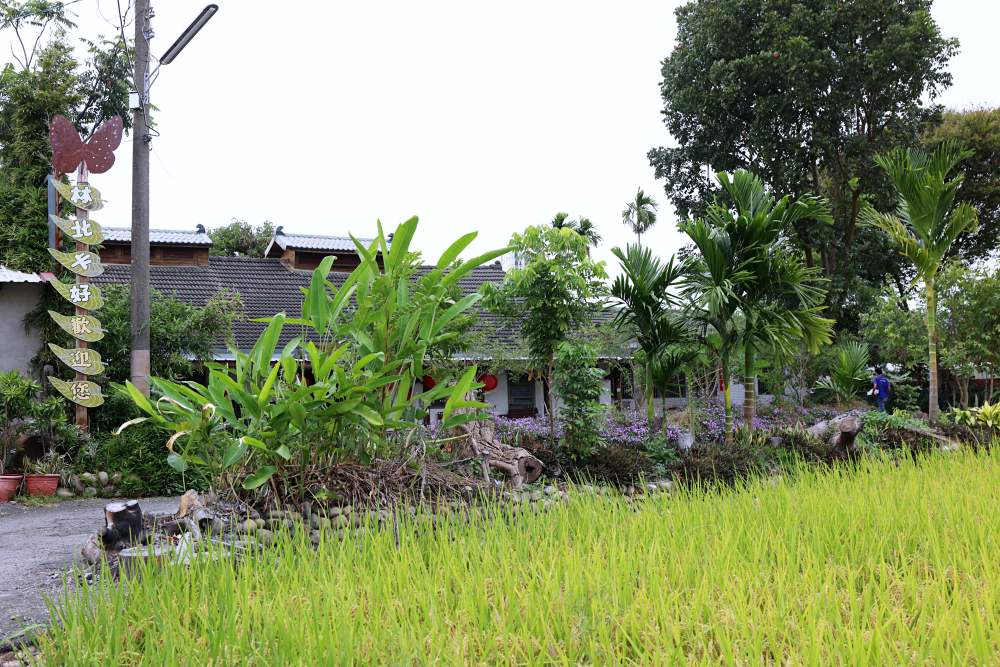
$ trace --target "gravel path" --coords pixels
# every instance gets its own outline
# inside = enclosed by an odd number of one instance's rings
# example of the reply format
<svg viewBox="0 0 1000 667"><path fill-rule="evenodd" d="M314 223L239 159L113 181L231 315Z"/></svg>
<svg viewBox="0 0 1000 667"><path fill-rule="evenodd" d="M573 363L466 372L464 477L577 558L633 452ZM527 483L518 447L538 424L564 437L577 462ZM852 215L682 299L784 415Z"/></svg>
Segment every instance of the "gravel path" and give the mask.
<svg viewBox="0 0 1000 667"><path fill-rule="evenodd" d="M61 592L69 568L80 558L80 549L89 537L103 525L103 508L109 499L86 499L65 501L42 507L26 507L12 503L0 503L0 639L19 630L26 624L44 622L48 618L43 598ZM175 511L178 504L178 498L151 498L139 500L144 512Z"/></svg>

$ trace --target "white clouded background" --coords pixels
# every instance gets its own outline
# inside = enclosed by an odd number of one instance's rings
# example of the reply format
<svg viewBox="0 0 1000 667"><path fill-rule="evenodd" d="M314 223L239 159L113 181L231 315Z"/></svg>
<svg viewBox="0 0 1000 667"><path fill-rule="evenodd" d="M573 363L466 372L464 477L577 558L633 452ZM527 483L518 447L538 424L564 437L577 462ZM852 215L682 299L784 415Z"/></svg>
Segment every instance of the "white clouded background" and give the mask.
<svg viewBox="0 0 1000 667"><path fill-rule="evenodd" d="M595 256L611 261L610 248L634 238L621 223L621 210L640 185L660 202L660 223L643 240L665 256L681 246L675 220L645 155L651 147L671 142L660 119L659 62L672 49L676 32L673 10L680 2L602 2L539 0L533 2L387 1L352 2L221 0L219 12L173 64L163 67L152 93L158 132L151 156L151 227L185 229L226 224L234 217L256 223L269 219L289 232L369 235L378 217L389 227L415 213L422 219L415 245L432 258L462 232L479 230L475 251L502 246L513 231L550 220L557 210L590 217L606 240ZM1000 104L996 73L1000 52L995 32L1000 20L998 0L937 0L933 11L945 35L961 39L961 53L950 65L956 83L941 100L950 107ZM127 139L111 172L92 179L110 202L97 218L106 225L129 226L131 142ZM206 3L202 0L155 0L153 53L160 56ZM114 32L118 12L114 0L83 0L72 6L81 29L90 34Z"/></svg>

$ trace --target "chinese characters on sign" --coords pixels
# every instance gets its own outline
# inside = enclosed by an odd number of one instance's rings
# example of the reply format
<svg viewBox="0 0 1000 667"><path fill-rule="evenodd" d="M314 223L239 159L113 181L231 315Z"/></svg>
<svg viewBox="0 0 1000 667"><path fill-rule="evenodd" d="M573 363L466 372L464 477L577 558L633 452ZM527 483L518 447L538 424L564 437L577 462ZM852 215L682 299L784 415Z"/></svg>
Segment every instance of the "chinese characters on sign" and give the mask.
<svg viewBox="0 0 1000 667"><path fill-rule="evenodd" d="M99 191L87 182L88 173L104 173L115 163L114 151L121 143L123 124L120 117L115 116L96 129L89 140L84 142L74 126L63 116L55 116L50 123L49 132L54 173L51 182L61 197L76 208L74 219L60 218L58 205L49 211L50 221L76 246L67 253L55 247L48 250L60 265L77 276L73 284L52 280L53 287L74 306L74 314L69 315L48 311L53 320L77 341L71 350L50 343L51 351L77 374L72 382L49 376L53 387L77 406L77 425L88 426L87 408L100 406L104 401L100 386L86 378L103 373L104 365L98 352L89 348L87 344L103 339L104 332L99 320L87 312L101 309L103 301L99 288L88 283L88 279L102 275L104 271L99 255L89 251L89 246L102 243L103 232L99 224L89 219L89 212L102 208L103 204ZM76 171L75 183L64 181L60 175L68 175Z"/></svg>

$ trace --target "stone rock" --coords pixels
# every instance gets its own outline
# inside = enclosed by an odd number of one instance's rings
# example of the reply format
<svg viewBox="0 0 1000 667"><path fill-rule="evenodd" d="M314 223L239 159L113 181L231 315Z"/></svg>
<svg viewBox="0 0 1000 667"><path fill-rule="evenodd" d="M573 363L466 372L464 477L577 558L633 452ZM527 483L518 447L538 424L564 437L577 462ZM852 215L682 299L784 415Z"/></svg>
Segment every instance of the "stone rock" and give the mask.
<svg viewBox="0 0 1000 667"><path fill-rule="evenodd" d="M333 517L343 514L341 507L331 507L328 511L328 516Z"/></svg>
<svg viewBox="0 0 1000 667"><path fill-rule="evenodd" d="M266 524L264 519L259 517L255 517L254 520L255 523L257 528L264 528Z"/></svg>
<svg viewBox="0 0 1000 667"><path fill-rule="evenodd" d="M99 471L97 474L97 479L99 483L103 486L107 486L109 484L110 478L109 474L104 471Z"/></svg>
<svg viewBox="0 0 1000 667"><path fill-rule="evenodd" d="M97 488L91 486L87 486L84 490L82 495L89 498L97 496L98 492Z"/></svg>
<svg viewBox="0 0 1000 667"><path fill-rule="evenodd" d="M543 497L543 492L537 490L531 492L529 497L530 501L535 502L540 501Z"/></svg>
<svg viewBox="0 0 1000 667"><path fill-rule="evenodd" d="M85 486L96 486L97 482L97 477L93 474L88 472L84 472L79 475L80 480L84 483Z"/></svg>
<svg viewBox="0 0 1000 667"><path fill-rule="evenodd" d="M319 530L312 530L310 533L310 539L312 543L318 545L321 539L321 534Z"/></svg>
<svg viewBox="0 0 1000 667"><path fill-rule="evenodd" d="M75 493L69 489L60 487L56 491L56 496L62 498L71 498L75 497Z"/></svg>
<svg viewBox="0 0 1000 667"><path fill-rule="evenodd" d="M320 517L314 516L313 521L314 527L319 530L329 530L332 525L331 519L324 517Z"/></svg>
<svg viewBox="0 0 1000 667"><path fill-rule="evenodd" d="M274 540L274 535L271 530L264 529L256 531L255 535L258 540L259 541L264 544L271 544Z"/></svg>
<svg viewBox="0 0 1000 667"><path fill-rule="evenodd" d="M291 521L287 519L283 518L273 518L268 520L268 527L272 530L290 530L293 525Z"/></svg>
<svg viewBox="0 0 1000 667"><path fill-rule="evenodd" d="M544 493L551 496L556 495L560 492L554 485L549 485L544 488Z"/></svg>
<svg viewBox="0 0 1000 667"><path fill-rule="evenodd" d="M71 474L68 479L68 485L74 492L78 493L82 493L85 488L85 485L78 475L74 474Z"/></svg>
<svg viewBox="0 0 1000 667"><path fill-rule="evenodd" d="M267 518L270 519L282 520L286 518L286 513L282 510L273 509L275 510L270 510L267 514Z"/></svg>
<svg viewBox="0 0 1000 667"><path fill-rule="evenodd" d="M348 525L350 521L346 515L339 514L332 517L331 521L333 526L340 528L344 527Z"/></svg>
<svg viewBox="0 0 1000 667"><path fill-rule="evenodd" d="M252 519L247 519L239 524L239 530L247 534L255 532L258 528L257 522Z"/></svg>

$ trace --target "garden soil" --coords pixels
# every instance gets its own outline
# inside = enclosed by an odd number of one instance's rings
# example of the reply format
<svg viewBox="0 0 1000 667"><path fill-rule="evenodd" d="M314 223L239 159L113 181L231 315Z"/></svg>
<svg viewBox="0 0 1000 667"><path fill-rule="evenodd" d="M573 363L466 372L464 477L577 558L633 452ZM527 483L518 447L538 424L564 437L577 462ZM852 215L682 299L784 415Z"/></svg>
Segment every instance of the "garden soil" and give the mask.
<svg viewBox="0 0 1000 667"><path fill-rule="evenodd" d="M73 564L81 560L80 550L90 536L98 531L104 524L103 506L111 500L96 499L70 500L43 507L27 507L12 503L0 503L0 641L30 624L45 623L48 617L44 599L61 593ZM176 511L178 498L152 498L139 500L144 512Z"/></svg>

